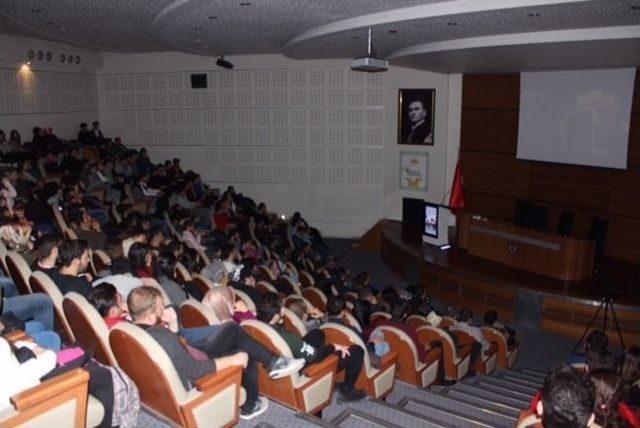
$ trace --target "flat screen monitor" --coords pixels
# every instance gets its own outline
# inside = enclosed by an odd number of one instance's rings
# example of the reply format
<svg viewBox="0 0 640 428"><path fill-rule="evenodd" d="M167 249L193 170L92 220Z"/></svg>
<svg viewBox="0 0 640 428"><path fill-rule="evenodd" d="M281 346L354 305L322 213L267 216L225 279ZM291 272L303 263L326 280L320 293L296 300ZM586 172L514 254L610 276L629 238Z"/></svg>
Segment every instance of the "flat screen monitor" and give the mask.
<svg viewBox="0 0 640 428"><path fill-rule="evenodd" d="M424 218L424 234L431 237L438 238L438 223L439 207L440 206L428 203L425 203L424 210L425 215Z"/></svg>

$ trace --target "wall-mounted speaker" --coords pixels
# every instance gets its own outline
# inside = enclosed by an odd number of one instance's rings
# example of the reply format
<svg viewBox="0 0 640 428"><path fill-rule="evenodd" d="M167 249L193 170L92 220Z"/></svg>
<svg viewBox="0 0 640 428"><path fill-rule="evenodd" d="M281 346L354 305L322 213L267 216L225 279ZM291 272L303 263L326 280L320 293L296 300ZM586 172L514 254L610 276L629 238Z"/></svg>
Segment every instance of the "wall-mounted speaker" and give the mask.
<svg viewBox="0 0 640 428"><path fill-rule="evenodd" d="M208 88L207 81L207 74L205 73L201 73L197 74L191 74L190 79L191 77L191 88L196 89Z"/></svg>

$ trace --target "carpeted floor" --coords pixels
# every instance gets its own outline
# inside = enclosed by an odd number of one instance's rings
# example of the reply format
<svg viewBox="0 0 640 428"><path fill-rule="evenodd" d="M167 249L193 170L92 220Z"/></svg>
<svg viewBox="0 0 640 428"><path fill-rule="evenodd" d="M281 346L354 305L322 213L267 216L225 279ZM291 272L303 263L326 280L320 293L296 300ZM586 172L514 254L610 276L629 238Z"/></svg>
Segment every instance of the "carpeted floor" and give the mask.
<svg viewBox="0 0 640 428"><path fill-rule="evenodd" d="M513 324L512 327L516 330L521 352L518 361L518 366L544 371L548 371L563 362L574 346L574 340L566 337L542 331L527 324ZM340 264L350 269L354 275L365 270L371 275L373 287L380 289L391 284L398 287L407 287L408 283L394 274L382 259L379 253L360 251L352 249L353 240L341 239L327 239L332 249L334 254L340 258ZM434 305L437 309L444 306L445 302L435 301Z"/></svg>

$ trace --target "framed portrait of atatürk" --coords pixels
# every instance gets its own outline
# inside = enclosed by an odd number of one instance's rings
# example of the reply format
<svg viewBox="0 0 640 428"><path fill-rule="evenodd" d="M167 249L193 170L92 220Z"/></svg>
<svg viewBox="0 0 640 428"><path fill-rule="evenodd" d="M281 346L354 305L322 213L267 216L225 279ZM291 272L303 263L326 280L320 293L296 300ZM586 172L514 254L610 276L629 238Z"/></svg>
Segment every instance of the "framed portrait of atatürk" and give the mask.
<svg viewBox="0 0 640 428"><path fill-rule="evenodd" d="M398 144L424 145L434 145L434 131L435 89L400 89L399 94L398 117Z"/></svg>

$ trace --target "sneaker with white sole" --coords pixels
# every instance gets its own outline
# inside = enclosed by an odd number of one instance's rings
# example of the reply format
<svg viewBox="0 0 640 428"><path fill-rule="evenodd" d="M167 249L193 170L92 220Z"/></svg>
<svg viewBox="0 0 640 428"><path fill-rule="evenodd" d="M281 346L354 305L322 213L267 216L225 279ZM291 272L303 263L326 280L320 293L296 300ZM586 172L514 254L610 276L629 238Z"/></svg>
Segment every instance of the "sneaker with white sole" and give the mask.
<svg viewBox="0 0 640 428"><path fill-rule="evenodd" d="M263 397L259 397L254 404L250 409L241 409L240 416L239 414L240 419L245 420L249 420L254 418L265 412L269 406L269 402L267 398Z"/></svg>
<svg viewBox="0 0 640 428"><path fill-rule="evenodd" d="M305 363L305 359L293 359L288 357L280 356L273 362L269 369L269 377L272 379L278 379L299 371L303 367Z"/></svg>

